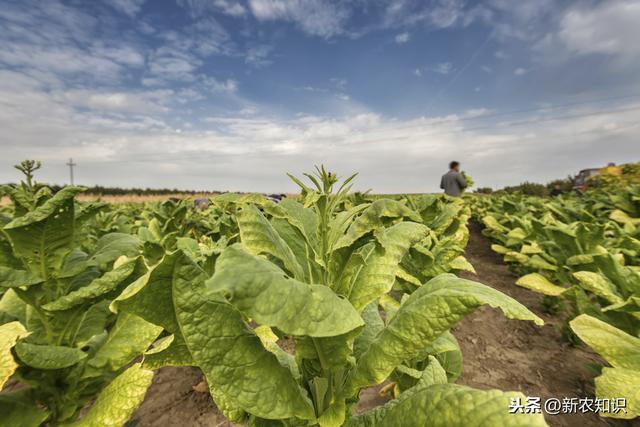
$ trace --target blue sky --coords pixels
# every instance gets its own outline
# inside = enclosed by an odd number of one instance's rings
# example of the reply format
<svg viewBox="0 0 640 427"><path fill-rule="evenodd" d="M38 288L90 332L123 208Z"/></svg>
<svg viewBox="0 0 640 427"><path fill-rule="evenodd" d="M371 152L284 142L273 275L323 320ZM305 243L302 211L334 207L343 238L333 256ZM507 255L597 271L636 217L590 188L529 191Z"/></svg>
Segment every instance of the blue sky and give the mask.
<svg viewBox="0 0 640 427"><path fill-rule="evenodd" d="M28 1L0 0L0 177L0 182L18 179L11 165L27 157L44 161L41 179L61 183L69 180L65 163L70 156L77 162L76 181L87 184L257 191L294 191L284 172L300 173L321 162L342 174L359 171L359 188L385 192L435 191L449 160L458 159L479 185L497 187L530 180L543 182L607 162L639 161L640 113L640 1L463 0L403 1L361 0L190 0Z"/></svg>

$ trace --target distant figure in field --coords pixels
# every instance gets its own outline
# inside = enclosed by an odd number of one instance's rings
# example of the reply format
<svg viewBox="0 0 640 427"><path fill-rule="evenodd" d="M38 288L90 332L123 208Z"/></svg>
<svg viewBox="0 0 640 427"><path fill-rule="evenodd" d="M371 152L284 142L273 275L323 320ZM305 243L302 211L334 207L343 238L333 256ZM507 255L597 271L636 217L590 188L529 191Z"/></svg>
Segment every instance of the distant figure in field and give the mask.
<svg viewBox="0 0 640 427"><path fill-rule="evenodd" d="M551 190L550 195L550 196L555 197L561 195L563 192L561 187L560 184L555 184L553 189Z"/></svg>
<svg viewBox="0 0 640 427"><path fill-rule="evenodd" d="M467 187L467 183L464 177L460 172L460 164L456 161L452 161L449 165L449 171L441 177L441 181L440 188L444 190L445 194L455 197L459 197L462 193L463 189Z"/></svg>

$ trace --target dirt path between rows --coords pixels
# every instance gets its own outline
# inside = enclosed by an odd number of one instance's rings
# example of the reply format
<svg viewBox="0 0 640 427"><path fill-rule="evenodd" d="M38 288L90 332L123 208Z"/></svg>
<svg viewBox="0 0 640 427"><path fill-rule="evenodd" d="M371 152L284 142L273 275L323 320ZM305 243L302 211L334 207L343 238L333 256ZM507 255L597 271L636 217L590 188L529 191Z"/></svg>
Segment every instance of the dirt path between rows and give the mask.
<svg viewBox="0 0 640 427"><path fill-rule="evenodd" d="M541 310L541 296L515 285L516 278L502 262L500 256L491 251L489 241L481 234L478 225L470 224L471 238L465 254L477 271L477 275L465 273L464 277L484 283L515 298L545 320L544 327L537 327L533 323L506 319L500 311L489 308L481 308L465 319L453 330L461 345L464 357L462 375L458 383L482 389L518 390L528 396L553 397L559 398L593 396L593 373L585 366L590 363L602 364L600 358L587 348L572 347L565 342L559 331L561 323L558 317L546 314ZM143 403L129 422L129 426L152 427L178 426L183 427L234 426L220 414L203 385L201 372L195 368L166 367L158 371ZM631 426L639 423L603 419L593 413L568 415L546 416L550 426ZM385 402L374 389L366 389L361 395L360 410L371 408Z"/></svg>
<svg viewBox="0 0 640 427"><path fill-rule="evenodd" d="M543 398L584 397L594 395L593 379L596 374L588 368L588 364L602 364L602 360L587 347L573 347L564 340L560 332L562 322L559 315L549 315L542 310L541 295L515 285L517 278L502 262L501 257L490 249L491 242L481 234L479 225L472 223L470 227L470 240L464 256L475 266L477 275L463 273L463 277L486 284L514 298L545 320L545 326L539 327L532 323L506 319L499 310L483 307L465 319L452 330L460 343L463 353L463 373L458 383L482 389L492 388L521 391L527 396L538 396ZM547 422L552 426L628 426L640 424L602 418L592 413L588 414L572 414L546 415Z"/></svg>

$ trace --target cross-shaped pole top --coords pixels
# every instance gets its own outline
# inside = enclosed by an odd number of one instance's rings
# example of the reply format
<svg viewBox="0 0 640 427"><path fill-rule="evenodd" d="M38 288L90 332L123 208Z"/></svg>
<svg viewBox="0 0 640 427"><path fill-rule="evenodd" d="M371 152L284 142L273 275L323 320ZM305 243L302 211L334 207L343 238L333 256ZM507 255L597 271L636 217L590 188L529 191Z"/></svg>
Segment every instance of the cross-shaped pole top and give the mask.
<svg viewBox="0 0 640 427"><path fill-rule="evenodd" d="M73 162L72 158L69 158L69 162L65 164L68 166L69 166L70 172L70 185L74 186L74 178L73 171L73 167L77 164Z"/></svg>

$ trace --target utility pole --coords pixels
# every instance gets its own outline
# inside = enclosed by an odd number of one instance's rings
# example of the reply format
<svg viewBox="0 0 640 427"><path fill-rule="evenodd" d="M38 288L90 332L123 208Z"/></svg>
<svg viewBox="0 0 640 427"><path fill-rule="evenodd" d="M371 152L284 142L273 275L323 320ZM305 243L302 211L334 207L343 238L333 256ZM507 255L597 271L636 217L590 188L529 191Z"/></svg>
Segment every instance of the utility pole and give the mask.
<svg viewBox="0 0 640 427"><path fill-rule="evenodd" d="M70 172L70 185L73 186L74 184L74 178L73 171L73 167L77 165L76 164L75 162L74 164L72 158L70 158L68 163L65 164L68 166L69 166Z"/></svg>

